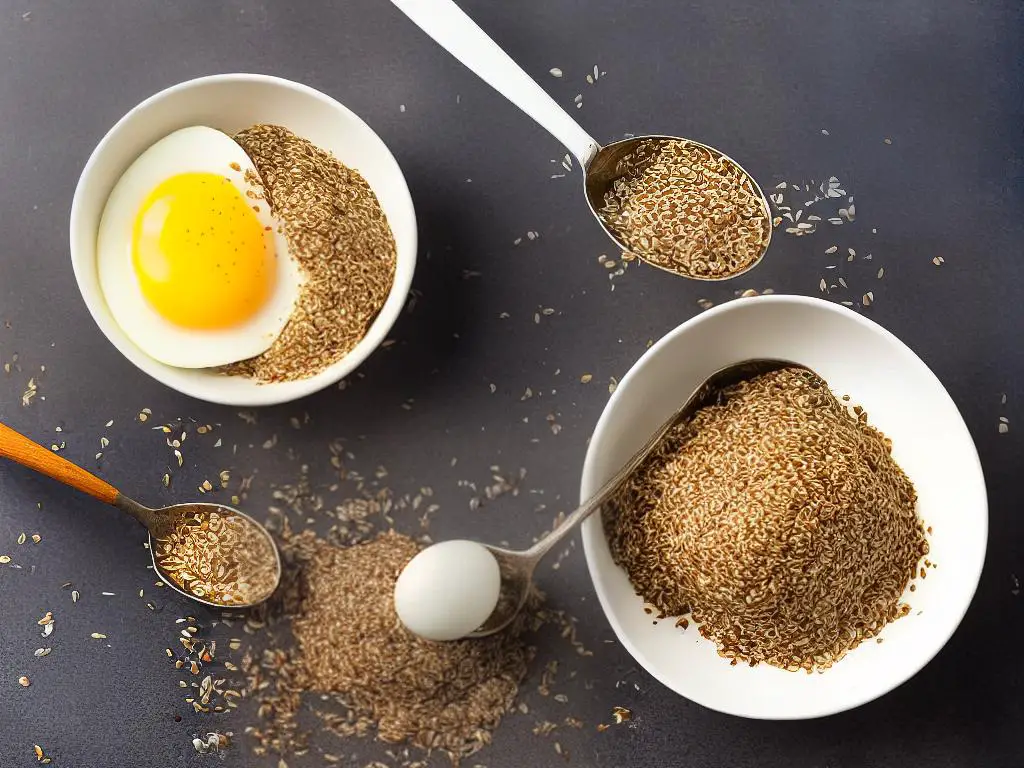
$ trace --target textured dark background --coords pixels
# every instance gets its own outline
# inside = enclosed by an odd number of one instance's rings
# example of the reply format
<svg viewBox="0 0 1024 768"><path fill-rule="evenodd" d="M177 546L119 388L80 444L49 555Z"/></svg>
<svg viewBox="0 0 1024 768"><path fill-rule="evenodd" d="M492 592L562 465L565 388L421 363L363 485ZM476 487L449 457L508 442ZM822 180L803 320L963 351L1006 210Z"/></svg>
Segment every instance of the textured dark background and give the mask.
<svg viewBox="0 0 1024 768"><path fill-rule="evenodd" d="M838 263L851 289L830 295L837 301L873 290L876 304L863 310L914 348L948 386L978 444L991 492L991 546L980 590L961 629L935 661L902 688L851 713L804 723L751 722L713 713L675 696L650 679L615 642L596 604L579 549L539 577L553 604L574 614L593 657L579 660L563 642L545 643L540 658L562 658L561 703L535 695L536 673L526 689L532 715L509 718L477 762L490 766L558 765L557 739L578 766L975 766L1018 768L1024 764L1024 604L1013 574L1024 579L1024 531L1019 490L1024 307L1021 302L1023 9L1018 1L890 0L843 2L466 1L465 8L567 108L581 92L584 106L573 112L599 141L631 132L668 132L708 141L738 158L766 187L836 175L857 201L858 221L799 240L780 234L760 268L733 283L709 286L634 267L612 283L597 258L611 246L589 216L576 178L552 179L564 149L434 44L383 0L325 2L1 0L0 19L0 362L18 361L0 379L0 418L44 443L66 440L66 453L144 501L193 497L195 485L224 467L256 476L247 510L262 513L272 485L294 481L305 462L315 483L328 484L327 443L343 437L367 475L383 464L396 494L431 486L440 505L432 532L526 542L574 499L586 439L607 397L607 388L656 337L698 312L698 297L720 302L747 288L815 294L826 263ZM260 412L257 424L167 390L130 366L99 334L77 293L67 253L67 219L75 182L90 150L114 121L145 96L188 77L228 71L256 71L293 78L332 94L364 118L393 149L410 183L422 232L417 305L393 330L394 346L373 356L350 387ZM196 610L160 594L162 613L149 612L136 592L156 593L134 521L18 468L5 464L0 473L0 549L22 568L0 567L0 766L33 766L32 743L43 745L59 767L252 765L244 747L219 758L195 754L190 737L214 729L241 732L247 719L190 715L163 647L174 644L176 617ZM220 423L221 449L210 440L192 442L170 493L158 486L169 453L160 436L134 420L144 406L160 421L180 417ZM491 465L527 474L522 493L471 512L462 479L487 483ZM541 738L530 733L535 720L559 721L571 713L587 724ZM635 722L600 734L593 730L615 704L634 709ZM339 745L322 736L317 747L366 760L377 751L365 742ZM832 243L874 256L851 264L823 255ZM41 641L35 622L48 609L57 616L54 635ZM19 401L30 376L40 393L28 408ZM15 545L21 531L41 533L39 545ZM592 87L583 80L595 63L607 73ZM103 434L112 441L100 463L93 458ZM73 581L83 598L73 606L65 582ZM316 752L289 765L321 765ZM54 646L50 657L32 658L39 645ZM998 434L998 417L1009 418L1009 434ZM541 237L513 246L530 229ZM552 435L548 413L564 428ZM296 432L290 418L311 419ZM261 448L276 433L277 449Z"/></svg>

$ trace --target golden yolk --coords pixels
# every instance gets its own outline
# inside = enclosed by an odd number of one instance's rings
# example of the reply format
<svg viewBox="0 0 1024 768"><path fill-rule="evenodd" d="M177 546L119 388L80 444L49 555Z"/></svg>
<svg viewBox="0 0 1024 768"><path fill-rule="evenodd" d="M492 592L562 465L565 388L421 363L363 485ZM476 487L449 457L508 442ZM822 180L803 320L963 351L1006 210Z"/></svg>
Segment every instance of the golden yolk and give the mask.
<svg viewBox="0 0 1024 768"><path fill-rule="evenodd" d="M230 180L215 173L189 172L170 177L158 185L143 202L134 221L132 241L132 263L144 297L157 313L175 325L192 329L219 329L233 327L254 315L268 299L274 286L276 274L271 242L248 200Z"/></svg>

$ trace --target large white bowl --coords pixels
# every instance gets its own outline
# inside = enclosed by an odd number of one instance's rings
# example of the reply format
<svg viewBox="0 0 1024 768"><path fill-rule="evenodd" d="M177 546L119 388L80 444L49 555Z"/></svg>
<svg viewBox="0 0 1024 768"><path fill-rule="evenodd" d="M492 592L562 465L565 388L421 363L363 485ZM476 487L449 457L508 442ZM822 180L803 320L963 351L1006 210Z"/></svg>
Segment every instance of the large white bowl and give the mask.
<svg viewBox="0 0 1024 768"><path fill-rule="evenodd" d="M707 376L724 366L750 358L779 358L805 364L823 376L837 394L847 393L867 410L870 422L893 440L893 454L918 489L920 515L932 529L930 559L937 564L906 598L912 607L910 615L887 626L881 633L884 643L866 642L825 673L788 672L769 666L730 666L692 626L684 632L667 620L653 625L625 572L613 562L599 515L588 519L582 532L587 563L602 606L621 643L648 672L674 691L709 708L741 716L768 719L814 718L856 707L886 693L914 675L942 648L962 619L975 592L985 557L988 519L986 489L976 449L957 408L937 378L911 350L879 325L847 309L815 298L774 296L737 300L709 311L676 328L645 353L623 378L597 424L584 462L581 497L590 497Z"/></svg>
<svg viewBox="0 0 1024 768"><path fill-rule="evenodd" d="M359 117L335 100L307 86L276 77L251 74L225 74L191 80L163 90L136 106L116 123L95 148L82 173L75 192L70 218L70 247L72 263L79 288L91 314L110 342L141 370L174 389L203 400L238 406L270 405L300 398L333 384L352 372L384 339L401 312L411 284L416 262L417 230L413 205L404 176L386 145ZM147 148L176 129L203 124L230 134L257 123L280 124L333 154L343 163L359 171L371 185L389 221L397 245L397 266L393 286L381 311L360 343L341 360L315 376L298 381L263 384L241 377L226 377L211 370L175 368L155 361L134 345L114 320L100 288L96 264L97 229L109 193L128 166Z"/></svg>

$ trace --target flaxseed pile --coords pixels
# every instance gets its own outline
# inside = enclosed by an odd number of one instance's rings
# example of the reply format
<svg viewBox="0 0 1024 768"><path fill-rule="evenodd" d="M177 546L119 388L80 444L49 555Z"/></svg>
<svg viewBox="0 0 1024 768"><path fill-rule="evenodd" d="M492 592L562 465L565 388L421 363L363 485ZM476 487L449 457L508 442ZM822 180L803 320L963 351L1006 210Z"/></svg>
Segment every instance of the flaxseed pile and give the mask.
<svg viewBox="0 0 1024 768"><path fill-rule="evenodd" d="M646 140L618 162L615 181L605 194L603 206L598 212L602 220L637 256L654 265L685 276L719 279L738 275L756 262L764 252L771 235L771 219L763 198L744 171L733 162L701 145L683 140Z"/></svg>
<svg viewBox="0 0 1024 768"><path fill-rule="evenodd" d="M752 664L763 662L790 670L825 669L910 609L900 599L928 548L912 484L891 456L889 440L867 424L862 410L852 414L830 393L827 384L806 370L788 368L768 373L724 389L717 403L700 410L690 422L679 424L631 478L604 514L614 559L626 569L637 592L665 616L692 616L702 634L716 643L723 657Z"/></svg>
<svg viewBox="0 0 1024 768"><path fill-rule="evenodd" d="M266 382L296 380L311 377L342 358L356 346L382 308L392 287L396 266L396 246L388 221L372 189L362 176L310 142L277 125L255 125L232 137L248 153L262 178L265 195L274 215L281 221L291 254L297 259L306 277L292 316L275 343L261 355L223 368L227 373L244 375Z"/></svg>
<svg viewBox="0 0 1024 768"><path fill-rule="evenodd" d="M272 543L262 529L247 519L228 510L221 514L217 511L180 515L166 535L154 541L154 559L164 574L181 589L203 599L227 605L245 605L258 602L270 596L277 584L277 562Z"/></svg>
<svg viewBox="0 0 1024 768"><path fill-rule="evenodd" d="M533 652L524 641L523 634L536 628L531 610L525 610L512 628L489 638L443 643L428 642L410 634L398 620L393 603L393 586L403 566L420 550L420 544L405 536L389 531L371 541L340 548L306 533L291 538L284 548L296 578L286 597L293 643L284 638L249 664L250 689L260 703L261 725L249 730L263 750L278 752L301 750L305 738L295 719L304 702L312 704L325 729L341 736L375 736L385 742L410 745L425 751L440 750L457 762L484 747L501 718L511 710Z"/></svg>

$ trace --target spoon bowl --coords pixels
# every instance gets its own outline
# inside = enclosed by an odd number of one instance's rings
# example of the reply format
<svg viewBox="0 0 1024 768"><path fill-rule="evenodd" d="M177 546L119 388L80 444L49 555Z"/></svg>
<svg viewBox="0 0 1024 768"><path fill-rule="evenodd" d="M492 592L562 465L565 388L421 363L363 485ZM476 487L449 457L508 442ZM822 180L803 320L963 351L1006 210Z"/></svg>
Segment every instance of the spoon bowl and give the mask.
<svg viewBox="0 0 1024 768"><path fill-rule="evenodd" d="M250 516L234 508L216 503L190 502L154 509L146 507L120 494L114 505L132 516L146 527L149 535L148 547L154 569L168 586L181 594L205 605L217 608L247 608L261 603L270 597L280 583L282 568L279 552L274 541L265 527ZM183 588L159 555L161 543L170 538L181 522L190 519L206 520L215 517L234 519L247 529L239 535L248 544L246 557L253 557L253 550L259 550L260 560L259 567L263 576L260 588L252 592L244 601L227 603L205 597Z"/></svg>
<svg viewBox="0 0 1024 768"><path fill-rule="evenodd" d="M605 198L616 180L622 176L621 170L623 161L640 147L650 142L685 142L702 148L712 155L737 168L756 192L766 221L771 222L771 213L766 196L758 183L738 162L711 146L689 139L664 135L645 135L620 140L601 146L584 169L584 192L592 214L609 237L625 252L631 252L630 248L598 213L605 204ZM742 269L723 275L685 274L688 279L713 282L731 279L747 273L761 262L770 244L773 228L769 226L758 257ZM647 259L641 254L635 254L649 265L677 276L681 274L656 261Z"/></svg>

